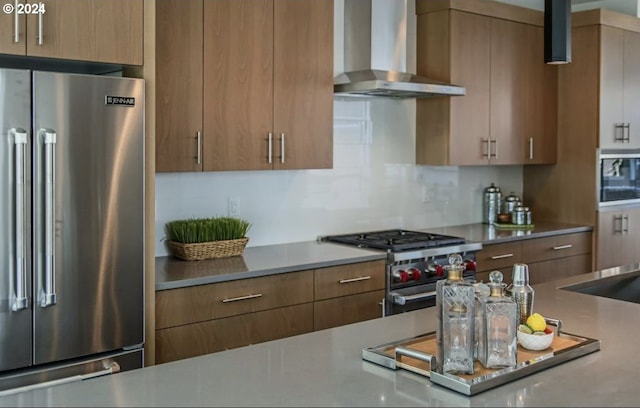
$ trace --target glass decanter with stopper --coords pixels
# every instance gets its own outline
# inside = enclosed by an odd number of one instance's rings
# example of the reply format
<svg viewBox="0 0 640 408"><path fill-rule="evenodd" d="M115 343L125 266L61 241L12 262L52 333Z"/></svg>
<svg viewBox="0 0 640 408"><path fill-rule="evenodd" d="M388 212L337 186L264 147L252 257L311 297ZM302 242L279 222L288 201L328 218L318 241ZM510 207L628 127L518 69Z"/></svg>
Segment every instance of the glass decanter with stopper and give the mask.
<svg viewBox="0 0 640 408"><path fill-rule="evenodd" d="M474 369L473 363L475 304L475 296L473 283L462 278L462 274L465 268L462 261L462 257L458 254L452 254L449 258L450 265L443 266L447 274L447 279L438 281L436 291L436 299L438 318L438 329L436 334L437 342L437 353L438 371L442 373L463 374L472 374Z"/></svg>
<svg viewBox="0 0 640 408"><path fill-rule="evenodd" d="M495 368L514 367L517 362L517 336L516 332L518 323L517 306L512 298L503 296L504 285L503 280L503 274L499 271L492 271L489 276L490 280L489 286L490 290L490 295L482 304L481 320L483 321L481 331L482 340L480 344L478 359L487 368Z"/></svg>

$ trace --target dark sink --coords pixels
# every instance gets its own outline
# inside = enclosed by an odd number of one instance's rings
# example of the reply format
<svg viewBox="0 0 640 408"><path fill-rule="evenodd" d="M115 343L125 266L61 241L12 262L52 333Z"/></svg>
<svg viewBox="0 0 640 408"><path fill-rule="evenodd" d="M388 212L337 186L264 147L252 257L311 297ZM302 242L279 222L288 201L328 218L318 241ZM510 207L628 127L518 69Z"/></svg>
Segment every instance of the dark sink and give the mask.
<svg viewBox="0 0 640 408"><path fill-rule="evenodd" d="M640 275L615 278L609 278L563 287L561 289L604 297L630 302L640 303Z"/></svg>

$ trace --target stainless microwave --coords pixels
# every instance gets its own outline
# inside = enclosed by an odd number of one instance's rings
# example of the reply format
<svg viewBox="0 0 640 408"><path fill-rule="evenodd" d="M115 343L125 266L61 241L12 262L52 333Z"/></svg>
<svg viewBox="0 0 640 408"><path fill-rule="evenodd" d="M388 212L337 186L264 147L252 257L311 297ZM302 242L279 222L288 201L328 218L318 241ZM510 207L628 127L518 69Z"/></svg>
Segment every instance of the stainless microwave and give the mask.
<svg viewBox="0 0 640 408"><path fill-rule="evenodd" d="M637 203L640 204L640 150L631 150L613 149L609 150L601 149L598 154L599 167L598 172L598 189L599 207L606 206Z"/></svg>

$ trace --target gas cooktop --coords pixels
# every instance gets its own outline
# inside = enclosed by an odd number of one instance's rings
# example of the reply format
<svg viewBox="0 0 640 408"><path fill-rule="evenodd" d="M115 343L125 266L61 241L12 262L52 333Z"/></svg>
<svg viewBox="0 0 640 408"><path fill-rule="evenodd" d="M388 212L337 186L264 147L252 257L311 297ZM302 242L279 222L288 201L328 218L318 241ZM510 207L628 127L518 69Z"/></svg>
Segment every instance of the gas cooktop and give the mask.
<svg viewBox="0 0 640 408"><path fill-rule="evenodd" d="M371 248L384 250L392 252L397 252L448 246L462 244L466 242L465 238L445 235L399 229L376 231L339 235L327 236L323 240L353 245L363 248Z"/></svg>

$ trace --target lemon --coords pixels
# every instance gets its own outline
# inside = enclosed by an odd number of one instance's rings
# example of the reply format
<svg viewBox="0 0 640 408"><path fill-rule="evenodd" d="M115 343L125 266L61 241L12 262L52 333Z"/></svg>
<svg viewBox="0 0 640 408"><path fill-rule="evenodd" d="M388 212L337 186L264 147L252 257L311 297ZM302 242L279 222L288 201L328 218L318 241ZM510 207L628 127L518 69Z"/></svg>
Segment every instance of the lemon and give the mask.
<svg viewBox="0 0 640 408"><path fill-rule="evenodd" d="M524 333L531 334L533 333L531 329L525 324L521 324L518 326L518 330Z"/></svg>
<svg viewBox="0 0 640 408"><path fill-rule="evenodd" d="M546 322L543 316L538 313L534 313L528 317L526 321L526 324L530 327L533 332L539 331L543 331L546 327Z"/></svg>

